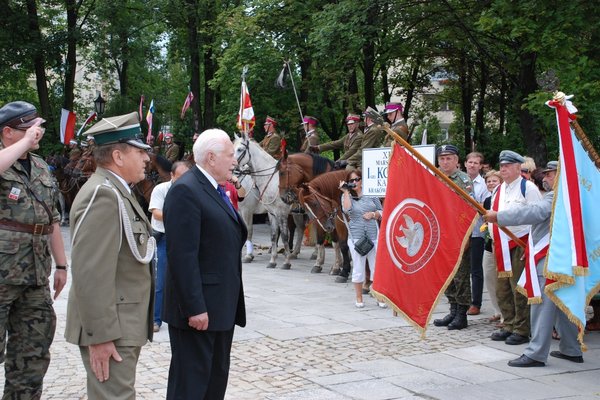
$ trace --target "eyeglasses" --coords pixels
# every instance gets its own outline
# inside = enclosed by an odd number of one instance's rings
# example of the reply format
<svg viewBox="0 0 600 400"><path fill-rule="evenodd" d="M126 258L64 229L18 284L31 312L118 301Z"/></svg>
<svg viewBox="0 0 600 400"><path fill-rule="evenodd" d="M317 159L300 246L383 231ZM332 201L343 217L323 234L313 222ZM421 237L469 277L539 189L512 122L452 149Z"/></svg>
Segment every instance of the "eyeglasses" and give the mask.
<svg viewBox="0 0 600 400"><path fill-rule="evenodd" d="M361 178L357 177L358 178L353 178L348 180L349 183L355 183L361 181Z"/></svg>

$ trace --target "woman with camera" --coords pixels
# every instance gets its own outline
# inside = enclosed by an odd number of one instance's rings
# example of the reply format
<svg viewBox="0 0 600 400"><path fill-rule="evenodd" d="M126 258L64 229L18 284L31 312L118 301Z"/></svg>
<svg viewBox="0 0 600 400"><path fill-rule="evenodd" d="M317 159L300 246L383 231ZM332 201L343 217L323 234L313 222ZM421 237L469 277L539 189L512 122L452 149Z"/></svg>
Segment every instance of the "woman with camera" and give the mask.
<svg viewBox="0 0 600 400"><path fill-rule="evenodd" d="M348 243L353 263L352 278L356 295L356 308L364 308L362 286L366 279L365 272L367 259L373 276L374 275L377 246L378 226L377 221L381 219L382 213L381 201L376 197L362 197L362 176L360 170L353 170L348 173L345 182L341 180L339 188L342 192L341 202L343 210L349 217L349 239ZM385 303L377 303L380 307L385 308Z"/></svg>

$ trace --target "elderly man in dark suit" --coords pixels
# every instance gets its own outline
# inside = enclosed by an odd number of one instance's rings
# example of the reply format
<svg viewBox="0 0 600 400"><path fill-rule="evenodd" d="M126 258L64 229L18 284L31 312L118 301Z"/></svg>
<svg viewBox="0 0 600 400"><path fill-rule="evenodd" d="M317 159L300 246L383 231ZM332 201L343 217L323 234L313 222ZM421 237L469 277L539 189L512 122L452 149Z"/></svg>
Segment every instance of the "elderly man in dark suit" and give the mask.
<svg viewBox="0 0 600 400"><path fill-rule="evenodd" d="M155 253L155 242L151 235L150 222L128 186L145 179L145 168L149 158L146 151L151 148L140 140L141 132L137 113L105 118L86 132L93 136L97 144L94 156L98 168L77 194L70 213L72 245L72 269L73 283L69 294L65 335L67 341L79 346L87 376L88 399L135 399L135 382L136 366L142 346L152 339L154 276L151 262Z"/></svg>
<svg viewBox="0 0 600 400"><path fill-rule="evenodd" d="M232 142L223 130L211 129L202 133L194 144L193 149L196 166L174 183L167 195L163 211L167 244L168 266L165 287L165 296L162 319L168 323L172 355L168 382L167 399L224 399L227 385L234 325L245 326L246 321L240 253L247 236L246 226L229 201L221 185L231 178L233 169L237 165Z"/></svg>

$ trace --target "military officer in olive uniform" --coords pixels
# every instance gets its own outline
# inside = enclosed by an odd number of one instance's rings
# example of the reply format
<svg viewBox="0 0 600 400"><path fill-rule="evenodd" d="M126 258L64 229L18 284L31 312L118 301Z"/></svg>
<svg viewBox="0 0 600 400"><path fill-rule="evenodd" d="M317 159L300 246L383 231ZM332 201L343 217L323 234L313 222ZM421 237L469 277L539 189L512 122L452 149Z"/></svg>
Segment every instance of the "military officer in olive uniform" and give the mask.
<svg viewBox="0 0 600 400"><path fill-rule="evenodd" d="M316 129L319 122L315 117L309 116L304 116L303 121L304 133L305 131L305 137L300 149L300 152L311 153L311 147L318 146L320 141L318 132Z"/></svg>
<svg viewBox="0 0 600 400"><path fill-rule="evenodd" d="M369 117L368 113L365 113L365 128L364 132L360 137L360 143L356 152L347 158L347 163L346 170L361 169L362 163L362 150L368 148L377 148L382 146L386 135L385 130L380 126L375 124L373 120Z"/></svg>
<svg viewBox="0 0 600 400"><path fill-rule="evenodd" d="M324 151L338 149L344 152L336 162L339 163L343 162L352 156L360 149L362 136L362 132L359 127L361 119L360 115L354 114L349 114L346 118L346 124L348 131L347 135L344 136L337 140L314 146L311 150L316 153Z"/></svg>
<svg viewBox="0 0 600 400"><path fill-rule="evenodd" d="M391 125L390 128L404 139L407 140L409 132L408 126L403 116L403 107L401 103L395 102L389 102L385 105L384 112L386 117ZM389 138L390 140L386 142L386 146L392 146L394 142L394 138Z"/></svg>
<svg viewBox="0 0 600 400"><path fill-rule="evenodd" d="M470 265L470 253L467 248L464 252L458 269L452 281L445 291L446 296L450 304L450 313L443 318L434 320L434 326L447 326L449 330L459 330L467 327L467 311L471 304ZM451 145L444 145L439 147L436 152L439 168L447 176L464 191L472 196L473 184L471 180L467 174L459 169L458 147Z"/></svg>
<svg viewBox="0 0 600 400"><path fill-rule="evenodd" d="M87 374L87 393L89 399L135 399L135 382L136 366L141 348L147 341L152 339L153 325L154 271L151 263L155 253L155 242L151 235L150 223L129 187L144 179L149 146L142 142L138 114L134 113L103 119L87 132L95 137L97 145L94 155L98 168L77 194L70 213L72 245L72 272L73 280L68 303L65 337L68 342L78 345Z"/></svg>
<svg viewBox="0 0 600 400"><path fill-rule="evenodd" d="M281 158L281 138L276 130L277 122L273 117L267 116L264 125L264 129L266 134L262 141L260 142L260 146L268 153L273 157L278 160Z"/></svg>
<svg viewBox="0 0 600 400"><path fill-rule="evenodd" d="M171 133L167 133L164 135L165 143L165 158L166 158L172 163L173 163L179 159L179 145L173 143L173 134Z"/></svg>
<svg viewBox="0 0 600 400"><path fill-rule="evenodd" d="M22 101L7 103L0 110L0 335L0 360L5 362L5 382L3 399L41 399L44 379L50 360L49 349L54 337L56 322L49 285L53 257L56 264L54 276L54 299L61 292L67 280L65 251L59 225L59 214L54 206L57 193L53 178L42 158L30 152L39 148L39 142L44 134L43 119L39 118L35 106Z"/></svg>

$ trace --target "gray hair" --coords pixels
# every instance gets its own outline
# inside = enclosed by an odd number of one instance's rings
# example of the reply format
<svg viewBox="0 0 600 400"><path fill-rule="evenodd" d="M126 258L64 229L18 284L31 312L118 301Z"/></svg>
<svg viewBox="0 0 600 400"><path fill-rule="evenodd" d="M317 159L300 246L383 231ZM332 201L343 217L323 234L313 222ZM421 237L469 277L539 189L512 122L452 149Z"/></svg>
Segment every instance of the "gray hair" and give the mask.
<svg viewBox="0 0 600 400"><path fill-rule="evenodd" d="M231 140L228 134L224 131L220 129L208 129L200 134L193 146L193 154L195 163L201 166L205 165L206 160L209 152L219 154L225 150L224 142L225 140L229 141Z"/></svg>

